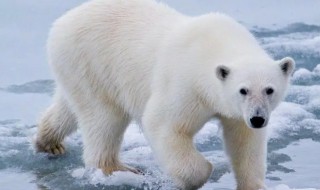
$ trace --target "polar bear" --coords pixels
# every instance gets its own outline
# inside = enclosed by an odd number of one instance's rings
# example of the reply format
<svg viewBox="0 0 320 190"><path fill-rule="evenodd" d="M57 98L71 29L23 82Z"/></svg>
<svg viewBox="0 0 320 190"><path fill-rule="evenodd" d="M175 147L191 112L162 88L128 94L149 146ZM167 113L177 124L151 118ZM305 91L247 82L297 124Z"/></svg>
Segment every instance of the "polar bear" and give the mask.
<svg viewBox="0 0 320 190"><path fill-rule="evenodd" d="M51 29L47 45L48 53L48 60L54 74L57 86L53 102L40 121L35 143L37 150L54 154L63 154L65 150L62 144L63 139L79 127L83 136L84 148L83 158L86 165L99 168L107 175L115 171L131 171L139 174L138 170L124 164L119 159L119 151L124 132L130 121L134 120L141 124L143 131L164 171L171 176L176 185L183 189L195 189L200 187L206 182L213 170L212 164L198 152L193 144L193 137L207 121L214 117L220 119L222 125L225 148L235 174L238 190L256 190L264 187L266 151L266 127L271 112L281 101L289 84L290 76L294 69L294 60L288 57L275 61L264 51L246 28L224 14L212 13L196 17L186 16L162 4L152 0L92 0L70 11L56 21Z"/></svg>

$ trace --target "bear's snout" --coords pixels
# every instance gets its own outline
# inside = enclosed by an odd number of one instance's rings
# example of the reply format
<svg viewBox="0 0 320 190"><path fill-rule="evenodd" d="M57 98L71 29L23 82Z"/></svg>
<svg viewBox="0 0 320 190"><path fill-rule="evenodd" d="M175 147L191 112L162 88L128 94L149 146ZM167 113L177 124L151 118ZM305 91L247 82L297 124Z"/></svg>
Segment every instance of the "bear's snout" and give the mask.
<svg viewBox="0 0 320 190"><path fill-rule="evenodd" d="M265 126L264 123L265 125L265 119L262 117L252 117L250 120L250 122L253 128L261 128Z"/></svg>

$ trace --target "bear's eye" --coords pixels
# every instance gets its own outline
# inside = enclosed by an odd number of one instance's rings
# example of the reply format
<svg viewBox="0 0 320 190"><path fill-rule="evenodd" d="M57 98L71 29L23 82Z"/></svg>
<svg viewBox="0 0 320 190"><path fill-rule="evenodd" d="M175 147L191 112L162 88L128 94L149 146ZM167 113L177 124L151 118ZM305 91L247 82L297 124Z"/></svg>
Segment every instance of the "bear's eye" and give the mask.
<svg viewBox="0 0 320 190"><path fill-rule="evenodd" d="M247 96L248 90L244 88L241 88L239 92L240 92L240 94L245 96L246 94Z"/></svg>
<svg viewBox="0 0 320 190"><path fill-rule="evenodd" d="M266 90L266 94L269 95L273 94L274 92L275 91L271 88L267 88Z"/></svg>

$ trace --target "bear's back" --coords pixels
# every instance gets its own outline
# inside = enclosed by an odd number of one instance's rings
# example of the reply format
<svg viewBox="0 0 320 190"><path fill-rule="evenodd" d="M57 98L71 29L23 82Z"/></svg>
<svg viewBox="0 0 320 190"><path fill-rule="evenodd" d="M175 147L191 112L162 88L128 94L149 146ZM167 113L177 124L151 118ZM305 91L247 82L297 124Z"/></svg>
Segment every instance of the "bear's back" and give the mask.
<svg viewBox="0 0 320 190"><path fill-rule="evenodd" d="M58 82L66 83L70 86L79 85L71 88L81 89L97 87L100 92L109 96L117 102L121 103L124 108L129 112L141 115L145 104L150 94L150 86L152 78L153 68L156 61L156 54L164 37L169 33L179 20L186 18L174 10L166 6L151 0L95 0L83 4L71 10L61 17L54 23L49 35L47 46L48 50L49 63L52 67L56 76ZM85 82L89 85L84 86Z"/></svg>

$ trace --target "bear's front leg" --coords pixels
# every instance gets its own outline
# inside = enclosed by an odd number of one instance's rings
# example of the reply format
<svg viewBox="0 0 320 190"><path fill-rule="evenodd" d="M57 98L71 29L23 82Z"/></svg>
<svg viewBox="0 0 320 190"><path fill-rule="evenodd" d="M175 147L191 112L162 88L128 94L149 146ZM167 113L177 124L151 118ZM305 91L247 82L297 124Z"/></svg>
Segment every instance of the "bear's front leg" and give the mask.
<svg viewBox="0 0 320 190"><path fill-rule="evenodd" d="M230 158L231 163L234 171L237 183L237 190L252 190L265 189L264 181L265 177L266 153L267 142L266 137L266 129L252 129L246 126L245 122L240 120L235 120L227 118L222 118L221 121L223 126L223 130L224 140L226 151Z"/></svg>
<svg viewBox="0 0 320 190"><path fill-rule="evenodd" d="M192 137L190 134L181 131L179 132L167 132L163 131L161 132L157 132L157 137L153 137L152 141L153 149L156 154L158 159L165 170L173 179L177 186L183 189L196 189L202 186L206 182L210 175L212 171L212 167L211 163L206 160L195 148L193 144ZM177 127L175 126L169 126L172 127Z"/></svg>
<svg viewBox="0 0 320 190"><path fill-rule="evenodd" d="M184 189L196 189L202 186L208 179L212 172L212 164L205 159L195 148L192 141L192 137L185 133L173 133L163 138L159 138L158 143L160 144L156 145L155 151L159 154L159 158L165 169L173 179L178 186Z"/></svg>
<svg viewBox="0 0 320 190"><path fill-rule="evenodd" d="M202 186L208 179L212 172L212 164L205 159L195 148L193 142L193 135L200 129L207 118L202 117L206 114L192 112L188 113L188 109L184 109L184 113L177 111L173 114L169 113L167 109L163 110L163 107L168 108L164 105L160 106L152 105L153 103L162 102L167 102L165 101L155 101L151 100L148 104L143 120L144 133L149 141L153 150L164 169L172 178L177 186L182 189L196 189ZM197 109L191 109L194 111Z"/></svg>

